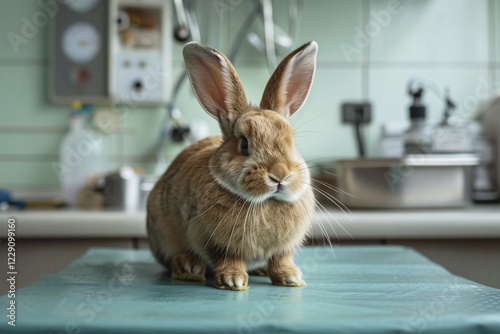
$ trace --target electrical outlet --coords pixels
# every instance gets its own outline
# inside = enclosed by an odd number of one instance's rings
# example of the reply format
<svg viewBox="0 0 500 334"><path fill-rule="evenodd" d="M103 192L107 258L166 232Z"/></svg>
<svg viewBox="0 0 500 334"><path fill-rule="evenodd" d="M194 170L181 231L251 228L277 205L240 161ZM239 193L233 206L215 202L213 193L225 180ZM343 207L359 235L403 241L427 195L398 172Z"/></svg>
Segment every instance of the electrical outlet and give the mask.
<svg viewBox="0 0 500 334"><path fill-rule="evenodd" d="M352 124L356 123L363 124L367 124L371 122L371 103L343 103L342 106L342 123L348 123Z"/></svg>

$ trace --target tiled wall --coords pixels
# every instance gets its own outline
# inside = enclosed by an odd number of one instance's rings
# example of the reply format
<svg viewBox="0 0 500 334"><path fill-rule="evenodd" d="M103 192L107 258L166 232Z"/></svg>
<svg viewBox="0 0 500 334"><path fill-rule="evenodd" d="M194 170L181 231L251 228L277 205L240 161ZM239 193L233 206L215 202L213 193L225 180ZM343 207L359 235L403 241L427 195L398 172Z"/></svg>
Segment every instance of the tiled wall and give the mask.
<svg viewBox="0 0 500 334"><path fill-rule="evenodd" d="M304 3L297 45L309 40L316 40L319 44L318 67L313 90L305 107L294 118L298 144L306 159L321 160L356 156L352 130L340 122L339 106L343 101L369 99L374 105L373 124L366 130L370 154L375 154L381 123L389 121L406 121L409 100L406 94L406 82L413 74L424 74L434 79L438 84L449 86L452 94L464 114L471 115L479 101L485 101L484 86L492 93L500 73L500 0L323 0L308 0ZM23 17L30 17L39 10L38 0L18 0L0 2L0 187L16 189L39 187L57 187L58 180L51 166L51 161L57 161L59 144L67 128L67 107L51 105L47 100L46 88L47 74L47 31L44 27L15 53L7 38L7 32L20 32ZM158 124L163 114L162 108L140 108L126 113L121 131L105 138L113 153L114 167L124 163L139 163L151 169L154 161L154 148ZM210 0L200 2L199 9L204 41L225 51L229 50L237 30L253 6L251 1ZM245 43L235 63L251 101L257 103L269 76L263 56ZM211 130L217 134L218 128L214 121L204 114L186 85L180 95L179 106L187 120L201 119L209 122ZM441 116L442 103L430 93L425 97L430 109L431 119L436 120ZM277 1L274 13L277 22L286 28L286 0ZM181 45L175 45L174 50L174 73L180 73L182 68ZM364 44L356 46L356 31L372 28L372 36L364 40ZM348 44L355 48L348 58L341 48ZM228 6L226 12L216 12L221 2Z"/></svg>

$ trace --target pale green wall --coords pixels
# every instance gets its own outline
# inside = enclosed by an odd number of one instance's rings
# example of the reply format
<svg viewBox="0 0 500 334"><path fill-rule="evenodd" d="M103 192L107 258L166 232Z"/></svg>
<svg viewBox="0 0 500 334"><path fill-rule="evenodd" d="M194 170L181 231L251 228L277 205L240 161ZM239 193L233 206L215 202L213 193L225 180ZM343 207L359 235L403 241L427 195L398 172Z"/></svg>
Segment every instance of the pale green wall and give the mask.
<svg viewBox="0 0 500 334"><path fill-rule="evenodd" d="M370 42L348 61L341 51L342 42L353 44L356 27L363 28L375 18L370 14L388 10L390 0L307 0L304 5L301 28L297 45L309 40L316 40L319 44L318 67L313 90L295 125L301 133L297 135L297 142L306 159L328 160L338 157L355 157L355 147L351 129L340 123L339 106L342 101L368 99L374 104L374 124L367 130L370 152L374 154L381 122L390 121L405 121L408 101L405 92L405 82L412 74L424 74L433 78L440 84L450 86L453 95L460 105L479 99L484 101L484 96L476 96L481 77L493 85L496 81L500 56L500 42L496 42L500 26L500 0L435 0L401 1L400 9ZM6 36L10 32L20 33L23 17L31 18L40 8L35 0L1 0L0 8L0 187L16 188L56 186L58 182L50 163L57 160L58 146L63 135L67 130L67 107L49 105L46 94L47 68L47 32L45 27L15 54ZM163 112L157 108L140 108L128 112L123 121L123 132L109 136L106 140L112 149L115 167L122 162L142 164L151 169L154 159L154 145L158 124ZM234 6L221 17L215 11L215 1L201 1L200 8L202 26L206 42L227 51L237 29L252 7L249 0L237 1L216 0ZM269 75L262 56L245 44L235 64L251 101L257 103ZM186 86L182 92L179 105L187 120L202 119L208 121L214 134L218 131L215 122L202 111ZM174 73L179 73L182 67L181 44L173 48ZM276 20L285 27L286 0L277 1ZM441 103L429 94L428 98L433 120L440 117Z"/></svg>

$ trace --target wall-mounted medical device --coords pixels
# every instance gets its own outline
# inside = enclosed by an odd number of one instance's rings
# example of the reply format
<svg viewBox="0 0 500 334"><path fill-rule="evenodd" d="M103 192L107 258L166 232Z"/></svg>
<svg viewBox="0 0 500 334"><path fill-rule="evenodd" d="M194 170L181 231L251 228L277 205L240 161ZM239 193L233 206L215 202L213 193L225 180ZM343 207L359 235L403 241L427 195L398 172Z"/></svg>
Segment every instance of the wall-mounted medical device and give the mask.
<svg viewBox="0 0 500 334"><path fill-rule="evenodd" d="M51 23L50 36L50 73L49 94L52 101L56 103L67 103L77 99L87 103L161 104L167 102L172 79L171 60L171 37L170 2L161 0L69 0L61 4Z"/></svg>

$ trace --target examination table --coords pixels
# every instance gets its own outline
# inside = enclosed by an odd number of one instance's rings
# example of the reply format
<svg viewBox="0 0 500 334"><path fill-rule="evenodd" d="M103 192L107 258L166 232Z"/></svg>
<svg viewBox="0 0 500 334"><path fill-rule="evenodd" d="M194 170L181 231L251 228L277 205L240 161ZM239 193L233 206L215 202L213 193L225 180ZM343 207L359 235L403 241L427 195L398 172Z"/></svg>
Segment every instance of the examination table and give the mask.
<svg viewBox="0 0 500 334"><path fill-rule="evenodd" d="M308 286L300 288L272 286L268 277L251 276L249 280L250 290L239 292L214 289L211 277L206 283L186 282L171 279L155 261L149 251L100 248L91 249L58 274L44 277L34 285L19 290L16 294L16 327L9 326L4 314L0 324L0 333L234 333L441 333L500 333L500 291L455 276L411 249L397 246L335 247L306 247L298 252L296 259L304 274ZM1 312L6 313L9 301L8 295L0 297Z"/></svg>

